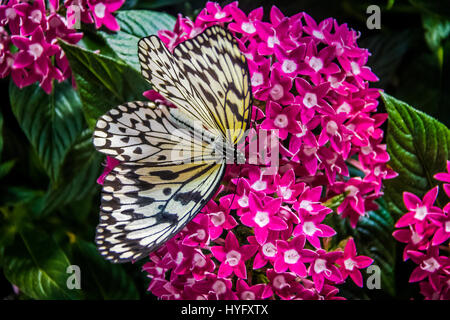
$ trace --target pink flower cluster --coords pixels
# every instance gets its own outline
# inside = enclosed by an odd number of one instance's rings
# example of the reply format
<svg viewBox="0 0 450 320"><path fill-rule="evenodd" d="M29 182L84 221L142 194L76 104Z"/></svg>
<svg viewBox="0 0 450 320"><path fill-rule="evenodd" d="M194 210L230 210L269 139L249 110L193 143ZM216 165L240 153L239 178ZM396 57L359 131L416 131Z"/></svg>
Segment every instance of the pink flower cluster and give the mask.
<svg viewBox="0 0 450 320"><path fill-rule="evenodd" d="M87 23L95 21L97 28L103 24L112 30L118 30L118 25L115 19L110 13L119 8L125 0L113 1L105 0L101 2L96 0L87 2L92 11L87 11L80 5L78 11L74 4L77 0L68 0L64 2L64 6L59 9L59 0L51 0L48 9L44 0L29 1L25 0L9 0L0 5L0 78L10 75L17 86L21 88L38 82L45 92L50 93L52 89L53 80L62 81L71 77L71 72L67 58L57 42L58 38L75 45L84 35L72 28L73 23L74 11L79 12L82 21ZM98 9L99 4L104 6L104 11ZM67 12L67 18L61 14L61 12Z"/></svg>
<svg viewBox="0 0 450 320"><path fill-rule="evenodd" d="M324 220L333 211L323 204L338 195L345 199L337 205L337 212L356 226L358 219L368 211L378 208L373 201L382 195L382 180L397 176L386 164L390 158L382 141L383 132L380 127L386 119L386 114L374 114L377 108L378 89L369 88L368 81L376 81L377 77L365 66L369 53L357 46L358 33L330 18L317 24L306 12L286 17L274 6L270 12L270 22L262 22L263 8L255 9L247 15L238 8L237 1L221 8L217 3L208 2L195 21L179 16L173 31L160 31L159 35L170 50L183 41L192 38L211 25L222 25L233 33L248 61L254 99L253 116L254 134L261 138L260 132L264 130L277 132L277 142L280 152L278 169L270 172L264 167L249 164L229 166L220 190L191 223L159 250L150 255L150 261L143 267L152 279L149 290L162 299L265 299L274 297L284 299L340 299L336 285L344 282L348 276L359 286L363 285L361 270L374 262L371 258L357 255L353 239L348 240L344 251L338 248L330 249L327 242L336 233ZM359 176L349 176L349 165L360 171ZM267 134L267 155L272 151L271 137ZM261 163L271 165L270 160L260 158ZM147 92L147 96L158 96Z"/></svg>
<svg viewBox="0 0 450 320"><path fill-rule="evenodd" d="M450 201L442 209L435 204L437 198L439 186L436 186L424 195L423 200L411 193L405 192L403 196L405 205L408 210L397 222L395 226L399 229L392 234L399 241L407 244L404 249L403 256L405 261L411 259L417 266L413 271L410 277L410 282L420 282L421 292L427 300L450 300L450 271L449 244L448 240L450 237ZM437 180L444 182L443 188L448 198L450 195L450 161L447 161L447 172L443 173L439 173L434 176Z"/></svg>

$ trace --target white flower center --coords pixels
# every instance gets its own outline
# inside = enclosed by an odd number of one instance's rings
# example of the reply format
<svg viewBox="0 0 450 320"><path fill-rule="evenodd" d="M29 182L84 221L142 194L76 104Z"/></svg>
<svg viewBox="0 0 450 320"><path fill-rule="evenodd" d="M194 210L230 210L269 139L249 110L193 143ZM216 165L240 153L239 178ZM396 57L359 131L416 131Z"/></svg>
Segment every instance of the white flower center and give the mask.
<svg viewBox="0 0 450 320"><path fill-rule="evenodd" d="M253 23L251 22L244 22L243 24L242 22L241 28L243 31L249 34L253 34L256 30L256 28L255 28Z"/></svg>
<svg viewBox="0 0 450 320"><path fill-rule="evenodd" d="M221 211L219 212L209 214L211 215L211 221L213 224L216 227L221 225L226 221L224 212Z"/></svg>
<svg viewBox="0 0 450 320"><path fill-rule="evenodd" d="M254 219L255 223L261 228L267 225L270 221L268 213L263 211L258 211L255 216Z"/></svg>
<svg viewBox="0 0 450 320"><path fill-rule="evenodd" d="M347 115L350 111L351 113L351 107L347 102L343 102L339 107L337 110L338 113L347 113Z"/></svg>
<svg viewBox="0 0 450 320"><path fill-rule="evenodd" d="M17 14L16 10L13 8L8 8L5 10L5 14L8 20L12 20L16 18Z"/></svg>
<svg viewBox="0 0 450 320"><path fill-rule="evenodd" d="M105 13L106 7L103 3L99 3L95 5L94 10L96 16L101 19L105 17Z"/></svg>
<svg viewBox="0 0 450 320"><path fill-rule="evenodd" d="M371 146L370 145L366 145L368 146L361 147L361 152L365 155L369 155L373 150Z"/></svg>
<svg viewBox="0 0 450 320"><path fill-rule="evenodd" d="M355 75L359 75L361 71L360 68L360 67L357 62L353 61L354 62L351 62L352 73Z"/></svg>
<svg viewBox="0 0 450 320"><path fill-rule="evenodd" d="M249 203L249 201L248 196L244 195L238 200L238 203L241 207L246 208L244 207L248 207Z"/></svg>
<svg viewBox="0 0 450 320"><path fill-rule="evenodd" d="M277 127L281 128L285 128L288 124L288 117L284 114L278 114L275 119L274 122Z"/></svg>
<svg viewBox="0 0 450 320"><path fill-rule="evenodd" d="M180 250L177 254L176 261L175 259L176 264L180 264L182 262L183 258L184 257L182 252Z"/></svg>
<svg viewBox="0 0 450 320"><path fill-rule="evenodd" d="M243 300L255 300L256 296L255 295L252 291L244 291L243 293L242 291L241 298Z"/></svg>
<svg viewBox="0 0 450 320"><path fill-rule="evenodd" d="M345 188L346 193L347 191L348 193L347 197L355 197L358 192L359 192L359 190L356 186L350 185Z"/></svg>
<svg viewBox="0 0 450 320"><path fill-rule="evenodd" d="M252 86L254 86L254 87L262 85L264 83L264 79L262 74L258 72L255 72L252 77L251 82Z"/></svg>
<svg viewBox="0 0 450 320"><path fill-rule="evenodd" d="M315 234L317 230L317 229L314 222L310 221L305 221L307 222L304 222L302 229L305 234L309 236L311 236Z"/></svg>
<svg viewBox="0 0 450 320"><path fill-rule="evenodd" d="M336 122L334 121L329 121L326 126L326 130L328 134L333 135L335 135L336 134L338 130L338 126Z"/></svg>
<svg viewBox="0 0 450 320"><path fill-rule="evenodd" d="M413 231L412 230L411 239L412 243L414 244L418 244L422 239L422 238L417 232Z"/></svg>
<svg viewBox="0 0 450 320"><path fill-rule="evenodd" d="M206 238L206 234L205 230L201 229L198 229L196 233L196 236L198 240L204 240Z"/></svg>
<svg viewBox="0 0 450 320"><path fill-rule="evenodd" d="M312 204L312 202L308 200L302 200L299 207L306 210L306 211L310 211L309 212L313 210L313 208L311 204Z"/></svg>
<svg viewBox="0 0 450 320"><path fill-rule="evenodd" d="M261 191L266 189L267 187L267 182L262 180L257 180L256 182L252 184L252 188L256 191Z"/></svg>
<svg viewBox="0 0 450 320"><path fill-rule="evenodd" d="M319 274L323 272L329 269L326 268L326 260L322 259L319 258L318 260L317 258L314 264L314 271Z"/></svg>
<svg viewBox="0 0 450 320"><path fill-rule="evenodd" d="M292 190L284 186L279 188L281 195L284 198L282 199L287 199L291 198L292 194Z"/></svg>
<svg viewBox="0 0 450 320"><path fill-rule="evenodd" d="M36 23L40 23L42 19L42 12L39 10L37 9L32 11L29 18L30 18L30 20Z"/></svg>
<svg viewBox="0 0 450 320"><path fill-rule="evenodd" d="M214 16L214 18L218 20L224 18L226 16L226 12L222 12L218 11Z"/></svg>
<svg viewBox="0 0 450 320"><path fill-rule="evenodd" d="M34 43L30 45L29 48L28 52L34 57L34 60L38 59L42 54L44 50L42 46L38 43Z"/></svg>
<svg viewBox="0 0 450 320"><path fill-rule="evenodd" d="M278 38L277 38L275 34L274 36L270 36L267 40L267 44L269 48L273 48L275 44L280 44L280 42Z"/></svg>
<svg viewBox="0 0 450 320"><path fill-rule="evenodd" d="M233 267L237 265L238 265L239 261L240 263L241 257L241 253L238 252L234 250L230 250L226 255L226 261L229 265Z"/></svg>
<svg viewBox="0 0 450 320"><path fill-rule="evenodd" d="M265 256L270 257L275 257L277 253L277 249L275 245L269 241L262 246L262 251Z"/></svg>
<svg viewBox="0 0 450 320"><path fill-rule="evenodd" d="M285 277L282 275L277 275L273 280L273 285L276 289L280 290L284 288L285 286L289 286L286 282Z"/></svg>
<svg viewBox="0 0 450 320"><path fill-rule="evenodd" d="M355 267L357 263L353 260L350 258L349 258L345 260L344 263L346 269L352 271Z"/></svg>
<svg viewBox="0 0 450 320"><path fill-rule="evenodd" d="M313 36L321 40L325 38L323 33L322 32L318 30L314 30L313 32Z"/></svg>
<svg viewBox="0 0 450 320"><path fill-rule="evenodd" d="M427 208L426 206L420 206L422 207L418 207L414 210L413 210L415 213L414 217L419 220L421 221L424 220L428 213Z"/></svg>
<svg viewBox="0 0 450 320"><path fill-rule="evenodd" d="M445 224L445 231L446 233L450 233L450 221L447 221Z"/></svg>
<svg viewBox="0 0 450 320"><path fill-rule="evenodd" d="M420 266L422 269L432 273L439 269L440 268L440 264L438 262L435 258L432 257L428 259L423 261Z"/></svg>
<svg viewBox="0 0 450 320"><path fill-rule="evenodd" d="M287 59L283 61L282 66L281 68L284 73L288 73L288 74L293 72L296 71L297 67L297 65L294 61Z"/></svg>
<svg viewBox="0 0 450 320"><path fill-rule="evenodd" d="M277 84L274 85L270 92L270 95L274 101L278 100L282 98L284 94L284 89L282 85L277 83Z"/></svg>
<svg viewBox="0 0 450 320"><path fill-rule="evenodd" d="M317 150L317 148L315 147L305 146L303 150L303 153L307 156L311 156L315 154L316 154Z"/></svg>
<svg viewBox="0 0 450 320"><path fill-rule="evenodd" d="M195 253L193 258L193 262L194 266L200 267L201 268L205 266L206 264L206 259L200 254L199 253Z"/></svg>
<svg viewBox="0 0 450 320"><path fill-rule="evenodd" d="M320 58L314 57L312 57L309 62L309 66L317 72L323 68L323 62Z"/></svg>
<svg viewBox="0 0 450 320"><path fill-rule="evenodd" d="M284 252L284 259L285 263L289 264L293 264L298 263L296 262L300 259L300 255L295 249L291 249Z"/></svg>
<svg viewBox="0 0 450 320"><path fill-rule="evenodd" d="M222 294L226 292L226 286L224 282L220 280L217 280L212 286L213 291L217 293L218 294Z"/></svg>
<svg viewBox="0 0 450 320"><path fill-rule="evenodd" d="M303 103L307 108L311 108L317 105L317 98L316 94L308 92L308 93L305 94L303 101Z"/></svg>

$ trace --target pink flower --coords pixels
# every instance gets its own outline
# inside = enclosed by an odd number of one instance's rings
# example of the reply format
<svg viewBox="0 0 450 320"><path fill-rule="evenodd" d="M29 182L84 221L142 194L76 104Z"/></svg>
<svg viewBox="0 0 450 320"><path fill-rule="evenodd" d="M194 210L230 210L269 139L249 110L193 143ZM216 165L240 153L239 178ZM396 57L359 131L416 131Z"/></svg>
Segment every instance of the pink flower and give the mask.
<svg viewBox="0 0 450 320"><path fill-rule="evenodd" d="M209 201L205 207L203 211L208 214L209 220L209 231L211 239L212 240L219 238L224 230L230 230L237 226L237 222L230 213L231 205L231 199L222 197L219 201L219 205L214 201Z"/></svg>
<svg viewBox="0 0 450 320"><path fill-rule="evenodd" d="M269 230L279 231L287 229L287 224L281 218L276 215L280 209L281 199L273 199L268 197L266 201L260 199L255 194L251 193L249 199L250 211L244 214L241 218L242 223L247 226L254 228L256 239L259 244L264 244L268 236Z"/></svg>
<svg viewBox="0 0 450 320"><path fill-rule="evenodd" d="M267 108L266 119L261 123L261 128L267 130L276 130L277 133L280 139L285 139L288 137L288 133L296 133L301 130L295 118L299 112L298 106L292 105L282 109L278 103L270 101Z"/></svg>
<svg viewBox="0 0 450 320"><path fill-rule="evenodd" d="M424 195L423 200L422 200L413 194L408 192L404 192L403 197L406 207L409 211L400 218L396 223L395 227L399 228L418 223L423 223L427 218L428 214L433 213L439 214L443 211L437 207L433 206L437 196L438 192L438 185Z"/></svg>
<svg viewBox="0 0 450 320"><path fill-rule="evenodd" d="M207 245L210 240L209 225L209 217L204 214L198 214L186 227L186 234L182 242L183 245L194 247L203 247Z"/></svg>
<svg viewBox="0 0 450 320"><path fill-rule="evenodd" d="M256 28L254 22L262 20L263 14L263 8L261 7L254 10L249 13L248 18L243 11L236 7L230 7L231 16L232 15L235 22L231 22L229 25L229 29L236 32L241 33L244 35L249 36L256 34Z"/></svg>
<svg viewBox="0 0 450 320"><path fill-rule="evenodd" d="M273 294L271 287L264 284L258 284L250 287L246 282L241 279L240 278L237 282L236 292L239 300L259 300L266 299L272 296Z"/></svg>
<svg viewBox="0 0 450 320"><path fill-rule="evenodd" d="M237 276L242 279L247 279L247 271L245 265L245 261L251 258L255 253L258 247L254 245L247 245L239 246L238 240L234 234L230 231L227 235L224 246L219 246L211 247L211 251L216 259L222 262L219 268L218 275L221 278L225 278L229 276L233 273Z"/></svg>
<svg viewBox="0 0 450 320"><path fill-rule="evenodd" d="M334 283L340 283L342 280L342 276L339 270L335 265L337 260L342 257L342 251L327 252L324 250L320 249L315 252L310 265L308 274L312 276L316 289L320 292L323 287L325 279Z"/></svg>
<svg viewBox="0 0 450 320"><path fill-rule="evenodd" d="M295 237L289 242L281 240L276 240L277 250L277 256L274 265L274 270L278 273L284 272L288 269L296 274L301 277L306 277L307 271L304 262L310 262L314 255L313 251L304 248L305 242L305 238L304 234L299 236Z"/></svg>
<svg viewBox="0 0 450 320"><path fill-rule="evenodd" d="M439 256L439 248L436 246L432 246L424 253L417 251L409 251L408 254L414 262L418 265L413 271L410 277L409 282L415 282L420 281L428 277L429 280L432 287L436 290L440 281L439 277L439 273L446 274L447 278L450 270L450 259L445 256Z"/></svg>
<svg viewBox="0 0 450 320"><path fill-rule="evenodd" d="M319 237L331 237L335 235L336 231L329 226L321 223L325 218L328 212L324 212L317 214L307 214L303 213L300 217L300 223L296 227L293 232L293 236L304 235L310 244L319 249L321 245Z"/></svg>
<svg viewBox="0 0 450 320"><path fill-rule="evenodd" d="M44 0L36 0L27 4L22 6L17 6L17 10L19 11L21 16L23 17L21 27L21 35L26 36L30 35L39 27L45 30L47 21L46 16L45 8L45 4Z"/></svg>
<svg viewBox="0 0 450 320"><path fill-rule="evenodd" d="M297 197L305 190L305 183L301 183L295 184L295 174L293 169L289 169L280 179L277 175L276 183L277 187L277 194L282 198L284 203L294 203L294 206L297 201Z"/></svg>
<svg viewBox="0 0 450 320"><path fill-rule="evenodd" d="M283 105L288 105L292 103L294 99L294 95L290 91L292 87L292 80L288 77L282 75L278 69L273 69L271 73L269 86L260 90L255 93L255 98L262 100L266 100L270 98L271 100Z"/></svg>
<svg viewBox="0 0 450 320"><path fill-rule="evenodd" d="M340 271L344 281L349 275L357 286L362 287L363 285L363 279L360 271L358 270L361 269L366 268L373 263L373 259L366 256L357 256L356 247L353 238L350 238L347 242L344 251L343 257L338 259L336 262L340 267Z"/></svg>
<svg viewBox="0 0 450 320"><path fill-rule="evenodd" d="M119 31L120 27L112 13L120 8L124 4L125 0L88 0L88 6L93 16L95 23L97 29L103 25L112 31Z"/></svg>

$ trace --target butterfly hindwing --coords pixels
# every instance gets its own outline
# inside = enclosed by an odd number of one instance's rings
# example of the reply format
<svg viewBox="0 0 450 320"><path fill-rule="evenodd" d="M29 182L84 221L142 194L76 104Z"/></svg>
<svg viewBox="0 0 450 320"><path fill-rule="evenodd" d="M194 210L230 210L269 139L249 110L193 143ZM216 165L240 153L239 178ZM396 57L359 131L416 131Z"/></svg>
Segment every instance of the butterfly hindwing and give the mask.
<svg viewBox="0 0 450 320"><path fill-rule="evenodd" d="M144 164L137 164L123 163L116 167L106 176L102 191L100 221L97 230L96 242L101 254L107 259L116 262L124 262L136 260L148 253L155 250L182 229L200 210L217 190L224 173L225 164L212 162L197 162L189 164L161 166L157 167Z"/></svg>
<svg viewBox="0 0 450 320"><path fill-rule="evenodd" d="M153 87L167 99L193 118L201 121L208 130L219 133L232 145L239 142L248 128L251 111L252 99L249 74L245 56L240 51L237 43L229 32L219 26L214 26L207 29L201 34L178 45L171 54L158 37L152 36L139 40L139 57L143 76L151 83Z"/></svg>

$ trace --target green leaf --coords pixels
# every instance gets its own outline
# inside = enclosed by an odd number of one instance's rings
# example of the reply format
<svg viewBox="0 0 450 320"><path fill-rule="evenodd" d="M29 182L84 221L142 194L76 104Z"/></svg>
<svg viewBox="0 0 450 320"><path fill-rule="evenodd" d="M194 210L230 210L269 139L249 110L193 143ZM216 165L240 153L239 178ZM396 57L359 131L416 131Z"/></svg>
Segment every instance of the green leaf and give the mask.
<svg viewBox="0 0 450 320"><path fill-rule="evenodd" d="M145 81L138 72L133 69L120 60L111 58L77 46L72 45L60 40L60 44L66 54L75 77L76 83L81 99L83 112L89 127L93 129L98 118L112 108L118 105L129 101L142 100L142 93L149 88Z"/></svg>
<svg viewBox="0 0 450 320"><path fill-rule="evenodd" d="M67 287L67 280L70 275L67 273L67 269L71 264L68 258L64 252L53 240L48 234L35 228L28 227L22 230L17 233L13 243L5 249L4 255L2 259L5 277L28 296L35 299L54 299L58 300L63 299L80 299L83 297L80 291L75 289L71 290Z"/></svg>
<svg viewBox="0 0 450 320"><path fill-rule="evenodd" d="M445 171L446 160L450 158L450 132L447 127L435 119L403 102L392 97L382 92L382 97L387 111L389 115L389 119L386 139L387 143L387 149L391 158L389 164L393 170L400 174L397 178L386 181L385 197L393 213L397 214L397 218L407 211L403 201L403 192L408 191L421 197L438 183L433 177L436 173Z"/></svg>
<svg viewBox="0 0 450 320"><path fill-rule="evenodd" d="M81 132L83 127L83 115L81 109L81 103L77 94L69 82L55 83L54 89L50 95L47 94L36 84L20 89L11 82L9 88L11 107L13 112L20 126L32 145L49 177L54 181L58 178L61 166L70 148Z"/></svg>
<svg viewBox="0 0 450 320"><path fill-rule="evenodd" d="M138 299L139 295L132 278L125 271L123 265L113 264L103 258L98 252L94 244L78 239L72 244L72 251L75 263L81 268L81 287L87 299L121 300L128 299Z"/></svg>
<svg viewBox="0 0 450 320"><path fill-rule="evenodd" d="M386 298L395 296L396 291L395 282L395 274L396 242L392 235L394 228L394 221L390 213L386 208L386 204L383 200L378 200L379 209L377 210L368 212L367 215L360 218L356 228L352 229L347 219L343 219L336 214L331 214L327 216L325 223L333 227L338 234L333 238L333 243L335 247L342 241L347 240L348 237L353 237L357 248L358 254L368 256L374 259L374 265L377 265L381 271L381 290L370 290L365 287L361 288L347 283L342 286L344 296L348 298L356 297L360 298L369 298L383 296ZM366 276L365 269L361 273Z"/></svg>
<svg viewBox="0 0 450 320"><path fill-rule="evenodd" d="M100 165L102 157L94 148L92 144L92 132L85 129L68 154L67 158L63 165L61 173L61 180L51 184L45 198L45 204L41 214L44 215L74 201L90 201L90 197L99 190L96 180L100 174Z"/></svg>
<svg viewBox="0 0 450 320"><path fill-rule="evenodd" d="M449 37L450 33L450 20L440 17L436 15L426 14L422 15L423 24L425 31L425 39L429 47L435 54L439 62L440 67L442 68L443 62L443 47L442 42Z"/></svg>
<svg viewBox="0 0 450 320"><path fill-rule="evenodd" d="M120 59L121 59L137 71L140 72L140 67L137 49L139 40L144 37L155 34L160 30L164 29L168 29L172 30L175 23L175 18L172 16L165 13L143 10L130 10L126 11L119 11L116 18L121 28L120 31L115 33L99 32L99 35L103 37L106 42Z"/></svg>

